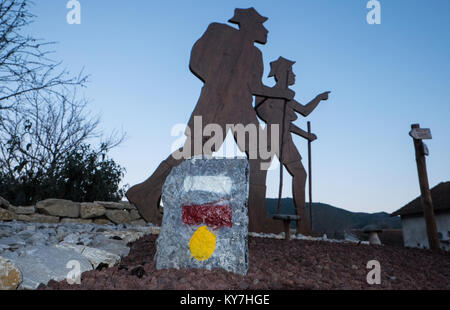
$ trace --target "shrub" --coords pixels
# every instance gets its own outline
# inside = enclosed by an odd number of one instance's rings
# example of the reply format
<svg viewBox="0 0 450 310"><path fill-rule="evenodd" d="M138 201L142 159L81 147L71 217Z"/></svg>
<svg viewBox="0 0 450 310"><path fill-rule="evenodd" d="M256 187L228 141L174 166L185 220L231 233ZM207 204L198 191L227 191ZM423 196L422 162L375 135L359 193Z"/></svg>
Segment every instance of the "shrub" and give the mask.
<svg viewBox="0 0 450 310"><path fill-rule="evenodd" d="M40 200L51 198L67 199L80 202L85 202L97 200L113 201L117 201L121 200L125 192L125 187L120 188L120 183L123 177L125 169L108 157L106 149L102 148L98 151L93 150L89 145L83 144L80 148L64 155L56 164L45 171L41 169L34 171L28 170L21 173L16 172L16 176L6 175L0 175L1 179L0 186L0 195L15 205L30 205L35 203Z"/></svg>

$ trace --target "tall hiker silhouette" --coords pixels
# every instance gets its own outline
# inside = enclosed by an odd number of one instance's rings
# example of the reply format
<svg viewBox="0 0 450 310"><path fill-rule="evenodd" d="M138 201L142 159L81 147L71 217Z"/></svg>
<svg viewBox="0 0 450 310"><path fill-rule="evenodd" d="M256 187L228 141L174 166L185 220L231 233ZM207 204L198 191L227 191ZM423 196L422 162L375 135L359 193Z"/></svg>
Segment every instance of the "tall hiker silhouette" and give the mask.
<svg viewBox="0 0 450 310"><path fill-rule="evenodd" d="M234 16L228 22L239 25L239 29L220 23L214 23L210 24L203 36L196 42L191 52L190 65L191 72L204 82L200 97L188 123L187 138L185 145L178 151L170 155L145 182L134 186L126 193L128 200L135 205L146 220L157 224L161 224L161 216L158 206L163 184L172 167L178 165L183 159L178 157L181 152L192 156L204 154L209 155L220 148L227 133L227 124L240 124L244 125L253 124L259 128L259 124L256 113L253 107L253 96L291 100L296 93L288 89L270 88L262 84L263 68L263 60L261 52L253 43L266 44L268 32L263 23L268 19L262 16L253 8L248 9L236 9ZM249 231L273 231L274 221L267 217L265 205L265 171L261 169L261 158L250 159L249 224ZM194 119L201 116L201 134L207 124L218 124L223 131L223 139L210 150L202 150L206 140L192 132L194 127ZM249 155L249 144L247 137L244 145L237 140L239 149ZM232 128L233 135L236 141L236 131Z"/></svg>

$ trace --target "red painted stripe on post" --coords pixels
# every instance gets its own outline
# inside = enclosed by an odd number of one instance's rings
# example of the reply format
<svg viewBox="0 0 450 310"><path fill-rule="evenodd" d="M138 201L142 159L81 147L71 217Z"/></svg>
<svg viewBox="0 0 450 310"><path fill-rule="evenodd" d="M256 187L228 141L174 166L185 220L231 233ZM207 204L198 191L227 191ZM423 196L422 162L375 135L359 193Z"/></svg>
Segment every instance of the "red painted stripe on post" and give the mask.
<svg viewBox="0 0 450 310"><path fill-rule="evenodd" d="M232 227L232 209L230 205L188 205L182 206L182 220L185 224L190 225L196 225L204 223L210 226L213 226L217 228L224 227Z"/></svg>

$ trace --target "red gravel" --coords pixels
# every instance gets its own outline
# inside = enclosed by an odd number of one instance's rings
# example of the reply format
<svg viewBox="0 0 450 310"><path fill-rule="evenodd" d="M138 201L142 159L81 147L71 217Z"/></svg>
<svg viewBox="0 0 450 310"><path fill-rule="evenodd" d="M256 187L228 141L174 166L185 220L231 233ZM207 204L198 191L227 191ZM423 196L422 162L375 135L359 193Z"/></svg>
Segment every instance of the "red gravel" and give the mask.
<svg viewBox="0 0 450 310"><path fill-rule="evenodd" d="M267 289L429 289L450 289L450 253L432 253L431 251L390 246L376 246L293 240L288 243L284 240L257 238L249 237L250 268L246 277L219 270L210 271L193 269L189 270L156 270L154 259L157 236L149 235L133 243L129 255L118 265L109 269L95 270L83 273L81 285L70 285L65 282L50 281L47 286L41 285L39 289L174 289L182 290L201 289L217 289L221 290L236 289L262 290ZM381 285L369 285L366 281L368 270L365 266L369 260L378 260L381 265Z"/></svg>

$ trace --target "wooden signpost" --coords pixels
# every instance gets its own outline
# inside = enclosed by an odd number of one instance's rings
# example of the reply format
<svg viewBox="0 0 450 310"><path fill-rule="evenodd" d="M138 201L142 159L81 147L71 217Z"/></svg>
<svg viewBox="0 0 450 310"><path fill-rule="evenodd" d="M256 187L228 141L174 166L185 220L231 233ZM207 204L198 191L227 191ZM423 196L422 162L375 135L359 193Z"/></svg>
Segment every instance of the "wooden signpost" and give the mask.
<svg viewBox="0 0 450 310"><path fill-rule="evenodd" d="M429 185L427 173L425 156L428 155L428 148L425 147L421 139L432 139L431 133L430 129L420 128L420 124L415 124L411 125L412 129L409 134L413 139L414 143L416 160L421 194L421 200L424 212L424 217L425 217L427 233L430 249L435 250L439 250L440 248L438 236L431 195Z"/></svg>
<svg viewBox="0 0 450 310"><path fill-rule="evenodd" d="M409 134L412 138L417 140L426 139L432 139L431 131L429 128L425 128L413 127L414 126L419 126L418 124L414 124L413 126L412 124L412 129Z"/></svg>

